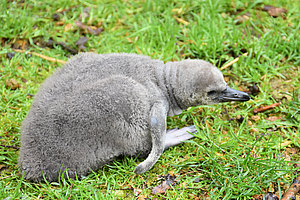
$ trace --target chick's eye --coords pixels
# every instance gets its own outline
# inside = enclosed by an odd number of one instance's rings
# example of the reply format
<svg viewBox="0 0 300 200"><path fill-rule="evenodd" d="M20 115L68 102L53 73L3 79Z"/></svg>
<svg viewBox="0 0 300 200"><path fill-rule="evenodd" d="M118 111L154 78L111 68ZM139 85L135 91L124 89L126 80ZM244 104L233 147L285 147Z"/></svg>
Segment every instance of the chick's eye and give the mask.
<svg viewBox="0 0 300 200"><path fill-rule="evenodd" d="M212 95L216 94L218 92L214 90L209 92L208 93L209 96Z"/></svg>

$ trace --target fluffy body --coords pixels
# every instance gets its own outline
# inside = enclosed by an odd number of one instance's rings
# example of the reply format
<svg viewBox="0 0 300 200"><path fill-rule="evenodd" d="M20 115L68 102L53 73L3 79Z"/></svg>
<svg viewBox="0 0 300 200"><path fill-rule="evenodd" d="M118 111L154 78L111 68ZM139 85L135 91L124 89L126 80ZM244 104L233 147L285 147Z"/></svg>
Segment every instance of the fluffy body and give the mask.
<svg viewBox="0 0 300 200"><path fill-rule="evenodd" d="M196 105L216 103L206 94L210 91L221 91L226 89L226 84L220 71L209 63L201 60L188 60L177 62L164 63L158 60L153 60L148 57L131 54L106 54L102 55L91 53L82 53L72 58L65 66L58 70L43 83L21 128L21 146L19 160L20 171L25 174L25 178L34 181L43 181L43 176L49 181L57 181L60 171L67 169L68 176L72 178L88 174L92 170L96 170L120 155L136 156L140 154L147 156L146 160L139 164L135 170L136 173L143 173L152 167L166 148L177 144L192 137L188 132L194 132L195 128L191 127L177 133L179 140L176 135L166 134L166 115L180 114L181 110Z"/></svg>

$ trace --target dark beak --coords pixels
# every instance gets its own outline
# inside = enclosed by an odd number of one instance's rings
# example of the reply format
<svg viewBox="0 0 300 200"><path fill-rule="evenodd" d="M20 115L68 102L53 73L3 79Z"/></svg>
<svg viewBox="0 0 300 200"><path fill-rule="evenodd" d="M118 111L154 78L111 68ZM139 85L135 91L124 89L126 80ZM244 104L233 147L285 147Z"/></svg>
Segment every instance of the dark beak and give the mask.
<svg viewBox="0 0 300 200"><path fill-rule="evenodd" d="M219 101L219 102L223 102L236 101L246 101L250 100L250 96L246 93L238 90L233 89L227 86L226 90L225 90L215 99Z"/></svg>

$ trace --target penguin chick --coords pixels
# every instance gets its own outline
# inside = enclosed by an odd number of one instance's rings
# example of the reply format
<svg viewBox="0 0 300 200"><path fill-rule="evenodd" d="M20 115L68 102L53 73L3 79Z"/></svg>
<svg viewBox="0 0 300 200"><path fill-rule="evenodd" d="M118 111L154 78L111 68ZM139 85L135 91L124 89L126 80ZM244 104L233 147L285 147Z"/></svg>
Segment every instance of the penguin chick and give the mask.
<svg viewBox="0 0 300 200"><path fill-rule="evenodd" d="M19 159L20 172L24 174L25 179L36 181L57 181L60 173L66 171L70 178L80 177L100 168L120 155L134 156L143 155L147 158L135 168L135 173L139 174L151 169L166 148L173 146L193 137L190 133L196 133L196 128L192 126L177 130L172 130L166 133L166 118L179 113L184 109L193 106L230 101L246 101L250 99L246 93L229 88L226 84L220 71L210 63L200 60L188 60L164 63L158 60L153 60L148 57L131 54L109 54L81 53L70 60L65 66L58 70L44 82L36 95L31 108L21 127L21 145Z"/></svg>

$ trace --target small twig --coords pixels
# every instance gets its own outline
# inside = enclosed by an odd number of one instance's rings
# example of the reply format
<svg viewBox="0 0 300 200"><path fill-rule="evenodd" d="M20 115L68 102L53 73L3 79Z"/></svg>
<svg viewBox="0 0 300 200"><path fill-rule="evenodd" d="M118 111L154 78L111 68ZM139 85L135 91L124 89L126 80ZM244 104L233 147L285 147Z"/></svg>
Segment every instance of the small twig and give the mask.
<svg viewBox="0 0 300 200"><path fill-rule="evenodd" d="M54 58L50 57L34 52L26 52L25 50L13 49L15 52L24 53L26 53L34 55L49 61L54 62L65 64L67 62L65 61Z"/></svg>
<svg viewBox="0 0 300 200"><path fill-rule="evenodd" d="M272 109L280 105L280 103L275 103L268 106L264 106L256 109L255 108L253 112L256 114L256 113L263 112L267 110Z"/></svg>
<svg viewBox="0 0 300 200"><path fill-rule="evenodd" d="M1 147L8 148L12 148L17 150L21 149L19 147L7 145L0 145Z"/></svg>
<svg viewBox="0 0 300 200"><path fill-rule="evenodd" d="M238 57L226 64L219 69L222 70L223 70L229 67L235 63L238 62L239 58L240 58L240 56ZM247 56L248 54L248 52L247 52L243 54L241 55L243 56Z"/></svg>
<svg viewBox="0 0 300 200"><path fill-rule="evenodd" d="M73 186L73 183L72 183L69 189L69 196L67 200L70 200L71 196L71 190Z"/></svg>
<svg viewBox="0 0 300 200"><path fill-rule="evenodd" d="M300 188L300 175L295 179L294 179L293 183L290 187L285 193L281 199L282 200L286 200L295 199L296 194L299 192Z"/></svg>

